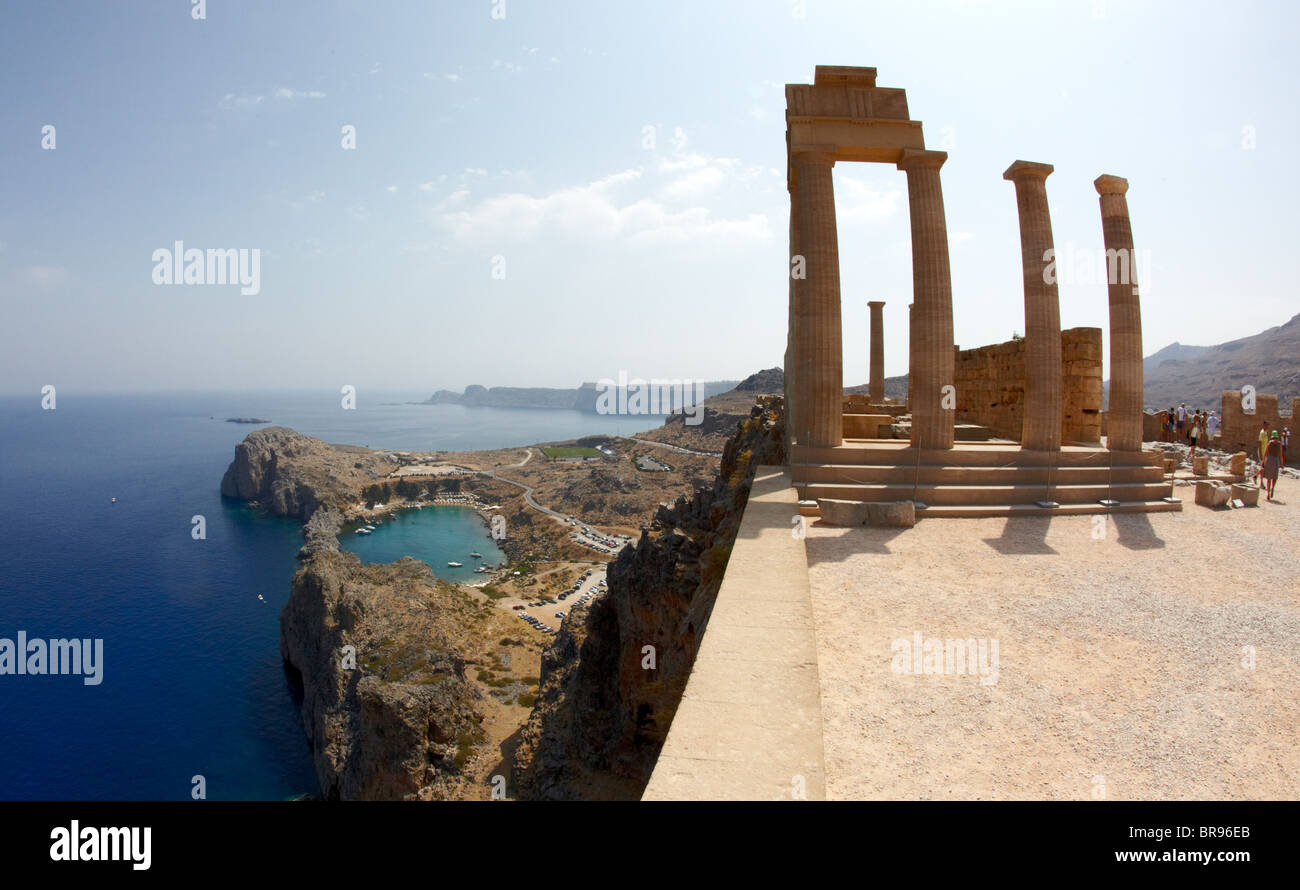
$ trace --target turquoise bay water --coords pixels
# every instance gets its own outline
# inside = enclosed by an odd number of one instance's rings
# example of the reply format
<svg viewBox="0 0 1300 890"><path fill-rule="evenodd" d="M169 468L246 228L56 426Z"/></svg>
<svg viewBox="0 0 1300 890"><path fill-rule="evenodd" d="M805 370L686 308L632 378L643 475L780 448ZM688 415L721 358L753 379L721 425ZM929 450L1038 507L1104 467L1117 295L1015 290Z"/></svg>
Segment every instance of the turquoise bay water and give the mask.
<svg viewBox="0 0 1300 890"><path fill-rule="evenodd" d="M438 577L467 584L485 580L488 576L474 573L474 568L481 563L500 564L507 559L489 535L488 528L472 508L448 506L426 506L420 509L406 510L387 518L369 535L357 535L350 526L340 537L343 550L357 554L365 564L392 562L405 556L411 556L429 563ZM463 567L448 567L447 562L461 562ZM473 552L481 553L481 558L470 557Z"/></svg>
<svg viewBox="0 0 1300 890"><path fill-rule="evenodd" d="M278 624L302 540L297 521L269 517L220 496L219 483L239 441L255 427L225 423L226 416L260 416L328 441L407 450L483 450L601 433L631 435L659 424L655 418L611 418L563 412L382 404L424 398L424 393L360 394L356 411L343 411L337 393L212 393L90 397L60 388L56 411L41 410L39 395L0 398L0 637L103 639L103 683L87 687L78 676L0 676L0 799L93 800L189 800L192 776L205 776L209 799L281 799L317 789L308 746L280 661ZM388 521L369 538L345 532L343 544L369 561L423 556L442 576L472 581L475 549L493 564L503 559L472 510L426 508ZM206 517L206 540L193 540L191 518ZM447 560L465 562L464 570L448 569Z"/></svg>

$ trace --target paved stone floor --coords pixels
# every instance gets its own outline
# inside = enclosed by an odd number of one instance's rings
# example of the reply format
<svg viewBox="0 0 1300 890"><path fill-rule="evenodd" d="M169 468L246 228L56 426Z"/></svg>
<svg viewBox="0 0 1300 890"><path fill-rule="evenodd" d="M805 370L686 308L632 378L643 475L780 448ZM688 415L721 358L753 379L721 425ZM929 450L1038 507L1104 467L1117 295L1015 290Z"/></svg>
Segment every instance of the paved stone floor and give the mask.
<svg viewBox="0 0 1300 890"><path fill-rule="evenodd" d="M1117 516L1099 525L1096 517L922 520L914 529L845 529L810 524L806 543L821 688L826 790L829 799L1151 799L1300 798L1300 483L1282 481L1279 502L1228 512L1194 506L1190 487L1175 490L1186 502L1182 513ZM917 663L895 651L895 640L912 641L918 631L923 639L972 639L998 643L996 683L973 675L901 673Z"/></svg>

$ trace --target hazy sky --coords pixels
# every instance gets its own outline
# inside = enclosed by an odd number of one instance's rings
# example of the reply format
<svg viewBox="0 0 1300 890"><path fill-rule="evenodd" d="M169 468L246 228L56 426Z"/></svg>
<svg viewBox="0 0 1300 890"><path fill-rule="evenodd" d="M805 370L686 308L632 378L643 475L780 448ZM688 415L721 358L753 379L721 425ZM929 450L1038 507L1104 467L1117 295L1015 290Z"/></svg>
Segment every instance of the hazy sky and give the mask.
<svg viewBox="0 0 1300 890"><path fill-rule="evenodd" d="M206 2L206 20L193 20L190 2L9 2L0 19L0 390L10 392L187 389L372 387L459 388L467 384L561 386L618 375L733 379L782 362L786 333L788 196L785 189L784 82L811 83L815 64L877 66L879 85L902 88L930 146L950 152L942 174L951 250L956 338L964 348L1004 340L1025 329L1014 189L1000 174L1016 158L1056 165L1047 183L1057 249L1100 250L1103 236L1093 178L1104 172L1127 177L1136 248L1154 263L1141 280L1146 353L1173 342L1209 344L1255 333L1300 312L1293 258L1300 191L1296 3L1035 3L656 0L650 3L505 0L442 2ZM847 384L867 381L867 300L885 299L887 374L905 373L911 277L905 176L891 166L836 166ZM157 286L152 252L181 240L187 247L261 249L261 292L244 296L237 285ZM1062 325L1107 326L1105 285L1062 285ZM42 149L44 126L55 127L55 150ZM355 127L355 150L342 148L344 126Z"/></svg>

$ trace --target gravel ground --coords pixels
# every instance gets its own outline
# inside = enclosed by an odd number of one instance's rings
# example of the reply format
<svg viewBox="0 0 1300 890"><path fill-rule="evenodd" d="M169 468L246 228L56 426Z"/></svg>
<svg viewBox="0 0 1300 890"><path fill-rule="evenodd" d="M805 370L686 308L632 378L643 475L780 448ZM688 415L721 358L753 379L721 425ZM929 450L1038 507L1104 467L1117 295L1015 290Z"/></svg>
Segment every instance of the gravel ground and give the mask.
<svg viewBox="0 0 1300 890"><path fill-rule="evenodd" d="M1093 517L922 520L914 529L846 529L810 524L806 541L819 654L828 798L844 799L1298 799L1300 791L1300 484L1281 479L1276 502L1253 508L1215 511L1194 505L1183 488L1184 513L1112 516L1100 527ZM912 639L916 630L926 638L997 640L997 682L986 685L973 675L900 674L891 669L893 640Z"/></svg>

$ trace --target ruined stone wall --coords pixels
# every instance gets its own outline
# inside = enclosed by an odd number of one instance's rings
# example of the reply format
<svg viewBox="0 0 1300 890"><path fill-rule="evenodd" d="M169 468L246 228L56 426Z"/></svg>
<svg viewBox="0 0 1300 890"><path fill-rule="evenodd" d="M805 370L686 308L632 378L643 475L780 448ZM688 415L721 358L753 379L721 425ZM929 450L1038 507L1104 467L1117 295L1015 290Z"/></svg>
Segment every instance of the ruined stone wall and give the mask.
<svg viewBox="0 0 1300 890"><path fill-rule="evenodd" d="M1293 434L1299 431L1296 427L1297 411L1300 411L1300 398L1293 398L1289 415L1281 414L1277 396L1270 394L1256 394L1255 413L1247 414L1242 407L1242 394L1240 390L1223 392L1220 413L1222 424L1217 447L1230 452L1244 450L1253 455L1258 451L1258 437L1263 421L1268 420L1272 429L1279 429L1285 426L1292 427Z"/></svg>
<svg viewBox="0 0 1300 890"><path fill-rule="evenodd" d="M958 421L988 426L998 437L1020 440L1024 412L1025 358L1023 339L956 352L955 379ZM1062 442L1096 443L1101 434L1102 382L1102 333L1100 328L1072 328L1062 332L1063 413L1062 422Z"/></svg>

